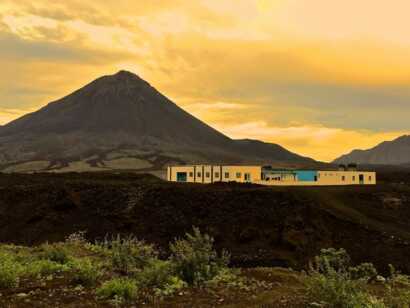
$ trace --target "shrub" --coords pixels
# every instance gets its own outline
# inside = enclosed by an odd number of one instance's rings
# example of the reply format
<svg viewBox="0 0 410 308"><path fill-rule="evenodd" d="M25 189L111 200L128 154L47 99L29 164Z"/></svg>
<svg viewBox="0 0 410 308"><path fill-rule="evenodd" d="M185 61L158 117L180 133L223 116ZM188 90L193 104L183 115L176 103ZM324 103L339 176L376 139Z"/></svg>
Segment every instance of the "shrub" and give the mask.
<svg viewBox="0 0 410 308"><path fill-rule="evenodd" d="M22 265L15 260L12 256L6 253L0 253L0 288L10 288L17 287L19 283L19 277L23 271Z"/></svg>
<svg viewBox="0 0 410 308"><path fill-rule="evenodd" d="M127 278L118 278L106 282L99 288L97 289L96 293L99 298L106 299L114 299L120 301L131 301L136 299L138 294L138 290L137 285L135 281Z"/></svg>
<svg viewBox="0 0 410 308"><path fill-rule="evenodd" d="M139 288L152 288L156 296L168 296L174 293L187 285L183 280L176 276L175 268L173 263L169 261L164 261L156 259L153 259L142 271L138 272L135 276Z"/></svg>
<svg viewBox="0 0 410 308"><path fill-rule="evenodd" d="M73 272L73 277L72 282L79 284L86 286L91 286L95 285L98 280L103 274L99 266L93 264L89 257L84 259L74 261L72 266Z"/></svg>
<svg viewBox="0 0 410 308"><path fill-rule="evenodd" d="M350 264L350 257L347 253L345 249L341 248L342 249L329 248L327 249L321 249L320 255L315 257L313 263L313 267L315 271L326 274L329 271L343 272L347 269Z"/></svg>
<svg viewBox="0 0 410 308"><path fill-rule="evenodd" d="M311 273L305 280L307 290L307 294L310 299L314 301L324 303L331 307L339 308L350 307L366 307L370 300L369 296L365 292L363 282L360 280L351 280L347 274L334 271L331 271L326 274L318 273L320 272Z"/></svg>
<svg viewBox="0 0 410 308"><path fill-rule="evenodd" d="M363 263L359 265L354 267L349 267L349 272L352 279L364 279L368 280L373 278L377 276L377 274L378 274L376 269L372 263Z"/></svg>
<svg viewBox="0 0 410 308"><path fill-rule="evenodd" d="M25 266L25 274L29 276L35 276L33 277L41 276L45 276L56 273L57 272L63 271L68 269L68 267L50 260L36 260L29 263Z"/></svg>
<svg viewBox="0 0 410 308"><path fill-rule="evenodd" d="M40 256L41 259L45 259L56 262L61 264L65 264L69 261L69 257L66 248L61 245L57 244L50 244L46 243L41 246L42 253L41 251Z"/></svg>
<svg viewBox="0 0 410 308"><path fill-rule="evenodd" d="M140 288L141 287L157 287L161 288L164 285L169 281L170 277L175 275L175 269L173 265L170 261L165 261L154 259L141 271L135 274L135 278Z"/></svg>
<svg viewBox="0 0 410 308"><path fill-rule="evenodd" d="M179 290L186 287L187 283L180 279L179 277L175 276L170 276L165 284L159 288L154 288L154 291L155 295L160 297L173 295L175 293Z"/></svg>
<svg viewBox="0 0 410 308"><path fill-rule="evenodd" d="M387 290L384 301L387 307L396 308L410 308L410 277L406 275L400 274L402 273L396 271L393 266L390 265L390 276L387 281L387 285L386 286Z"/></svg>
<svg viewBox="0 0 410 308"><path fill-rule="evenodd" d="M85 236L87 232L85 231L78 231L76 232L71 234L65 238L65 243L73 245L82 246L88 243L88 242Z"/></svg>
<svg viewBox="0 0 410 308"><path fill-rule="evenodd" d="M148 264L150 260L157 257L157 253L153 246L149 245L142 241L140 241L133 237L120 238L119 234L116 238L110 241L106 241L104 244L105 247L109 247L111 251L111 262L113 269L119 272L124 274L128 274L134 271L143 267Z"/></svg>
<svg viewBox="0 0 410 308"><path fill-rule="evenodd" d="M175 264L176 272L179 277L190 285L200 285L216 276L220 271L221 269L226 268L229 262L229 255L224 251L220 257L213 248L213 238L205 234L201 234L198 228L194 228L192 235L188 233L186 235L186 239L177 240L169 246L172 252L171 261Z"/></svg>
<svg viewBox="0 0 410 308"><path fill-rule="evenodd" d="M244 279L238 275L239 271L240 270L234 270L227 268L221 270L218 274L209 281L208 281L207 285L212 286L225 285L225 286L237 288L242 289L246 289L247 287L245 279Z"/></svg>
<svg viewBox="0 0 410 308"><path fill-rule="evenodd" d="M337 249L330 248L321 250L321 254L315 257L313 264L311 264L309 273L305 281L307 290L307 294L310 299L315 301L324 303L330 307L383 307L383 303L369 295L366 291L366 284L370 278L377 275L377 271L371 263L364 263L354 267L349 267L350 258L344 249L335 250Z"/></svg>

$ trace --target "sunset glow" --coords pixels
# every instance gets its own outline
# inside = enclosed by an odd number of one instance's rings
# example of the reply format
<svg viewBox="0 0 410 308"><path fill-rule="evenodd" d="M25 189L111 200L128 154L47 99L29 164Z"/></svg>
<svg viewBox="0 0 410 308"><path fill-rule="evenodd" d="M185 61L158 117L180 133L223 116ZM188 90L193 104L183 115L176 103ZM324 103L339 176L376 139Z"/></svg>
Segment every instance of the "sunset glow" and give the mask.
<svg viewBox="0 0 410 308"><path fill-rule="evenodd" d="M66 95L101 75L112 74L121 69L129 70L137 74L184 109L232 138L251 138L277 143L296 153L319 160L329 161L356 148L363 149L410 132L410 37L409 0L386 1L266 0L130 1L122 0L56 1L2 0L0 4L0 121L1 125Z"/></svg>

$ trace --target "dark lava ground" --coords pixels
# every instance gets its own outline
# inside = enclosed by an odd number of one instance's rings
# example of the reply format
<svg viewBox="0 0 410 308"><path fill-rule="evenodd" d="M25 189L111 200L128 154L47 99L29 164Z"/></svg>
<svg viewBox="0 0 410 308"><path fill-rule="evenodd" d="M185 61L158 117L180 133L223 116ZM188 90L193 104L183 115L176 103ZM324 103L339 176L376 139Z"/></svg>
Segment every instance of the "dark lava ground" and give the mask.
<svg viewBox="0 0 410 308"><path fill-rule="evenodd" d="M32 244L48 241L59 241L75 231L86 230L90 239L102 239L108 234L134 234L139 238L156 244L166 255L168 242L197 226L214 237L218 248L226 248L232 255L233 264L241 267L254 266L283 266L303 268L311 257L317 254L320 248L341 247L346 249L355 262L371 261L383 272L389 263L410 274L410 195L409 174L380 174L381 183L371 187L266 187L242 184L215 184L211 185L167 183L148 175L87 173L83 174L62 174L12 175L0 174L0 241L9 243Z"/></svg>

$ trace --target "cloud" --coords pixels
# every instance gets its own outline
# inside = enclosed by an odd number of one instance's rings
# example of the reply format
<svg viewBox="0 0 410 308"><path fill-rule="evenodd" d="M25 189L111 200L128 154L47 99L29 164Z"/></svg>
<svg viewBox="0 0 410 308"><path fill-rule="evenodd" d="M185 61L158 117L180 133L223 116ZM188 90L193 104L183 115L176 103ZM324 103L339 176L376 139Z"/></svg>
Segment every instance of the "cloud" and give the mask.
<svg viewBox="0 0 410 308"><path fill-rule="evenodd" d="M322 157L318 150L328 153L344 152L348 144L351 148L369 144L408 130L408 119L410 115L410 62L409 57L410 41L403 30L409 27L407 15L408 1L398 0L394 6L386 2L348 0L338 3L323 0L301 1L288 0L276 1L254 0L193 1L175 0L130 1L124 0L91 1L3 0L0 4L0 63L3 73L0 77L0 108L23 110L38 107L65 95L100 75L105 75L121 69L129 69L140 75L177 103L201 119L233 134L247 133L252 137L281 143L285 146ZM352 143L342 142L347 137Z"/></svg>
<svg viewBox="0 0 410 308"><path fill-rule="evenodd" d="M307 126L309 125L284 127L272 126L263 121L259 121L230 125L223 123L214 123L213 126L232 138L241 139L245 138L258 139L262 139L268 142L283 144L290 150L306 156L313 157L319 160L326 161L332 161L343 153L348 153L354 148L365 149L370 148L381 142L394 139L398 136L408 133L410 130L404 131L397 131L378 133L367 131L357 131L321 126Z"/></svg>

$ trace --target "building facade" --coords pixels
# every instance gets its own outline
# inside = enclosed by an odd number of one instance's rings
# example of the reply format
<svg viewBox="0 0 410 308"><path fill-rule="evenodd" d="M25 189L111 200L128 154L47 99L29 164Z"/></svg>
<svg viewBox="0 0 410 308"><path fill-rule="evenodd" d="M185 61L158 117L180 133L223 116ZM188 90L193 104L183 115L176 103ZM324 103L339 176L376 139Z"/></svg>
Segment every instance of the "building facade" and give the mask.
<svg viewBox="0 0 410 308"><path fill-rule="evenodd" d="M258 166L236 166L214 165L194 165L192 166L169 166L167 170L167 180L175 182L204 183L204 184L218 182L253 182L261 180L261 173L262 167Z"/></svg>
<svg viewBox="0 0 410 308"><path fill-rule="evenodd" d="M237 166L215 165L193 165L191 166L169 166L167 169L167 180L174 182L199 183L208 184L218 182L228 182L251 183L272 186L323 186L346 185L372 185L376 184L376 172L349 170L328 170L324 171L316 170L303 170L275 169L269 166Z"/></svg>

